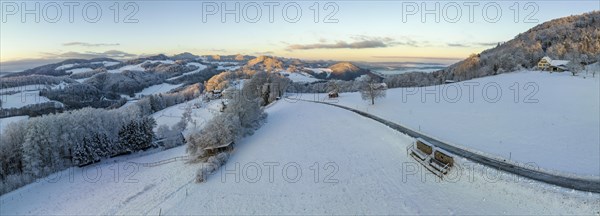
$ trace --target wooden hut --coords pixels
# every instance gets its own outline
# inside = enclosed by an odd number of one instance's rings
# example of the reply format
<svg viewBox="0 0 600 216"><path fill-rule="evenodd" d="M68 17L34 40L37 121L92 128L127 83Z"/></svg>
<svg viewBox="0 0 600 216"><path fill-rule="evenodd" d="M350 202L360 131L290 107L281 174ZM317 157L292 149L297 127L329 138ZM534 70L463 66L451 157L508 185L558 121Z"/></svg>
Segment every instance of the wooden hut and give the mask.
<svg viewBox="0 0 600 216"><path fill-rule="evenodd" d="M339 93L336 91L332 91L328 93L328 97L331 98L335 98L339 97Z"/></svg>
<svg viewBox="0 0 600 216"><path fill-rule="evenodd" d="M234 142L232 142L218 146L207 147L205 148L204 149L205 154L210 155L215 155L222 152L227 152L233 150Z"/></svg>

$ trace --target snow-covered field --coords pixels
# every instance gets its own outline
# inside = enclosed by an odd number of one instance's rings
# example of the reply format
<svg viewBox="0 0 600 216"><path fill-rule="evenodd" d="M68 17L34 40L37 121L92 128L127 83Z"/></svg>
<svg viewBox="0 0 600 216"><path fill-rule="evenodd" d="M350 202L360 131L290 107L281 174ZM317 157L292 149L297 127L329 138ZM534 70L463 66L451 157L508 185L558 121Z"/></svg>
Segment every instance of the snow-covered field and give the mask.
<svg viewBox="0 0 600 216"><path fill-rule="evenodd" d="M191 122L188 123L186 130L189 131L201 128L203 125L219 113L219 109L213 107L220 104L220 100L213 100L207 104L200 101L200 99L196 99L190 101L172 106L157 112L151 115L157 122L157 126L164 125L171 127L180 122L184 112L185 112L187 107L191 108Z"/></svg>
<svg viewBox="0 0 600 216"><path fill-rule="evenodd" d="M533 71L522 71L477 79L453 84L423 88L401 88L388 90L386 98L377 100L374 106L361 99L359 93L342 93L339 99L332 102L368 112L457 145L465 147L522 163L527 163L558 172L596 176L600 176L600 81L598 77L594 78L589 77L584 79L582 75L574 77L569 73L552 73ZM303 95L304 99L313 99L314 95ZM501 89L501 95L497 93L496 89ZM326 95L316 95L322 99ZM470 85L473 93L469 94ZM457 94L459 88L462 95Z"/></svg>
<svg viewBox="0 0 600 216"><path fill-rule="evenodd" d="M127 65L117 69L109 70L107 71L110 73L120 73L127 70L132 71L146 71L144 70L146 69L141 66L147 63L154 63L169 64L173 64L176 62L172 60L147 60L143 62L138 64L132 65ZM110 66L108 65L104 64L106 65L104 66Z"/></svg>
<svg viewBox="0 0 600 216"><path fill-rule="evenodd" d="M313 72L318 74L323 73L327 73L327 76L328 78L333 71L331 69L327 68L305 68L312 71Z"/></svg>
<svg viewBox="0 0 600 216"><path fill-rule="evenodd" d="M219 65L216 70L228 70L226 71L236 70L242 67L240 66L223 66Z"/></svg>
<svg viewBox="0 0 600 216"><path fill-rule="evenodd" d="M119 62L109 61L103 61L101 62L93 62L90 64L103 64L105 67L112 66L119 64Z"/></svg>
<svg viewBox="0 0 600 216"><path fill-rule="evenodd" d="M68 73L75 74L87 72L93 71L93 69L89 68L78 68L76 69L72 69L65 71Z"/></svg>
<svg viewBox="0 0 600 216"><path fill-rule="evenodd" d="M2 100L2 108L20 108L28 105L42 103L51 101L49 99L43 96L39 96L39 91L24 91L18 93L6 95L0 95L0 100Z"/></svg>
<svg viewBox="0 0 600 216"><path fill-rule="evenodd" d="M309 74L303 73L292 73L285 71L278 72L285 76L294 82L303 83L310 83L315 82L321 80L316 78L315 78Z"/></svg>
<svg viewBox="0 0 600 216"><path fill-rule="evenodd" d="M374 70L373 72L377 74L384 75L394 75L412 72L424 72L428 73L440 70L440 68L408 68L406 69L402 69L384 70Z"/></svg>
<svg viewBox="0 0 600 216"><path fill-rule="evenodd" d="M143 64L147 62L148 61L146 61L139 64L133 65L127 65L117 69L109 70L106 72L113 73L120 73L127 70L132 71L145 71L145 70L142 66Z"/></svg>
<svg viewBox="0 0 600 216"><path fill-rule="evenodd" d="M27 116L12 116L14 117L0 118L0 133L2 133L6 127L7 126L11 123L26 119L30 118Z"/></svg>
<svg viewBox="0 0 600 216"><path fill-rule="evenodd" d="M20 108L28 105L48 102L52 101L46 97L39 95L40 90L47 89L51 89L64 88L67 84L63 82L55 85L38 84L19 86L7 88L0 88L0 99L2 102L1 107L5 109L12 108ZM63 104L57 101L56 101L54 102L58 104Z"/></svg>
<svg viewBox="0 0 600 216"><path fill-rule="evenodd" d="M154 167L142 167L129 162L154 162L185 155L184 146L152 154L121 157L82 169L75 168L60 172L60 178L53 183L47 180L34 183L0 197L0 215L27 214L33 215L52 214L57 215L72 214L126 214L179 215L254 214L427 214L597 214L600 201L597 194L578 192L523 180L486 178L492 176L499 176L497 172L485 175L477 169L468 177L469 170L453 171L465 175L452 181L438 182L424 170L425 180L414 170L406 167L420 168L406 153L406 148L412 139L376 122L338 108L305 102L294 103L283 100L268 109L268 122L252 136L242 139L227 164L201 185L192 182L199 165L191 165L178 161ZM457 158L459 163L465 163L464 159Z"/></svg>
<svg viewBox="0 0 600 216"><path fill-rule="evenodd" d="M74 64L66 64L56 67L55 70L63 70L72 68L78 65L80 65L76 63Z"/></svg>
<svg viewBox="0 0 600 216"><path fill-rule="evenodd" d="M164 93L168 92L171 90L181 86L183 84L177 84L175 85L166 83L163 83L151 86L150 86L137 93L136 94L137 97L139 97L143 95L150 95Z"/></svg>
<svg viewBox="0 0 600 216"><path fill-rule="evenodd" d="M0 197L0 215L115 215L134 214L138 215L146 213L171 195L177 195L192 180L196 167L188 165L181 161L165 164L158 167L145 167L132 162L144 163L153 162L185 155L185 147L180 147L143 156L139 154L114 159L84 168L72 168L55 174Z"/></svg>

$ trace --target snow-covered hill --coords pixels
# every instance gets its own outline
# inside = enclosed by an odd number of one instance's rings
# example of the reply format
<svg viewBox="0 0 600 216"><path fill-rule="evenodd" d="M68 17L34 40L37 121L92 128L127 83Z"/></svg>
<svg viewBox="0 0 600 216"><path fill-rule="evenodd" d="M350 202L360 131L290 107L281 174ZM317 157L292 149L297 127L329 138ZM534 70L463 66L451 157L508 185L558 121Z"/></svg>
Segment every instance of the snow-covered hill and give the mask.
<svg viewBox="0 0 600 216"><path fill-rule="evenodd" d="M593 79L590 74L584 79L584 74L574 77L569 73L551 73L535 71L521 71L445 85L420 88L400 88L387 90L387 98L379 99L374 106L362 100L359 93L342 93L338 99L330 102L362 110L449 142L506 159L564 173L596 176L600 176L600 90L600 81L597 74ZM302 98L313 99L313 95L303 95ZM323 100L327 95L317 95Z"/></svg>
<svg viewBox="0 0 600 216"><path fill-rule="evenodd" d="M508 175L494 171L490 173L481 169L454 171L462 176L451 181L437 182L433 176L425 171L411 169L420 167L406 153L406 148L412 139L376 122L338 108L305 102L293 102L282 100L267 109L269 115L268 122L253 135L240 141L233 155L225 166L202 184L192 183L199 165L177 161L154 167L145 167L131 162L156 162L185 155L184 146L161 152L119 158L81 169L75 168L59 173L61 178L54 182L44 180L29 185L0 197L0 215L26 214L150 214L154 215L211 214L355 214L595 214L600 204L596 194L577 192L523 180L516 181ZM461 163L469 162L463 159L456 158Z"/></svg>

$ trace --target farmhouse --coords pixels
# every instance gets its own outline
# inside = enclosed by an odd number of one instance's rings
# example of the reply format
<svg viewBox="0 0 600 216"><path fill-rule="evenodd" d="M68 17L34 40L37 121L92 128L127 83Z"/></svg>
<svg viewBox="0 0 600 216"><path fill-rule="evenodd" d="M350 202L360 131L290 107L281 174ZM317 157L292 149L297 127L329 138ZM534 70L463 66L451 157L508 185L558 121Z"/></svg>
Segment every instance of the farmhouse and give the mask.
<svg viewBox="0 0 600 216"><path fill-rule="evenodd" d="M552 71L561 72L567 70L567 64L570 62L567 60L552 60L550 57L546 56L541 59L538 63L537 68L546 71Z"/></svg>

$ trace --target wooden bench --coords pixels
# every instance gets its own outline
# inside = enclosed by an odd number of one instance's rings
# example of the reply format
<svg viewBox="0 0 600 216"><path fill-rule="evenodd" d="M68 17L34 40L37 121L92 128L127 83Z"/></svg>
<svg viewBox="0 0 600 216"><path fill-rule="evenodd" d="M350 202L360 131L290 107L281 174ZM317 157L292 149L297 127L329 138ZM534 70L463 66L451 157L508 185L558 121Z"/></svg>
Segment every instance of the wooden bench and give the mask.
<svg viewBox="0 0 600 216"><path fill-rule="evenodd" d="M424 140L418 138L415 142L411 149L411 155L417 159L424 161L430 157L432 152L433 152L433 145L430 144Z"/></svg>
<svg viewBox="0 0 600 216"><path fill-rule="evenodd" d="M454 166L454 159L450 154L428 142L421 138L417 138L413 145L409 145L410 155L416 160L431 172L441 178L448 173L450 169Z"/></svg>
<svg viewBox="0 0 600 216"><path fill-rule="evenodd" d="M431 166L444 174L448 174L447 173L454 164L454 159L450 155L450 154L438 148L436 148L434 154L434 156L430 161Z"/></svg>

